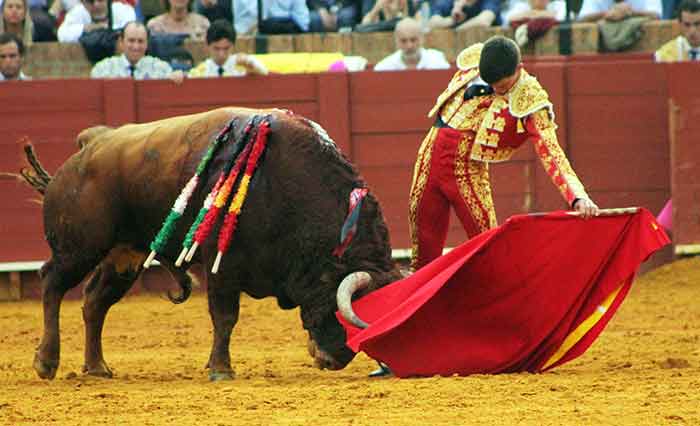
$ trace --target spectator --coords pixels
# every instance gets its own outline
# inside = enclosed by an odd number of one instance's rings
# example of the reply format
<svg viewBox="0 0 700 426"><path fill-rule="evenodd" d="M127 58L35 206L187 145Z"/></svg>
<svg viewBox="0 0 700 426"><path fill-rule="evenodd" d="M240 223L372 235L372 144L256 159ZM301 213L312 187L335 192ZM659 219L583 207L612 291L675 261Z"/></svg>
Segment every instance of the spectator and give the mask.
<svg viewBox="0 0 700 426"><path fill-rule="evenodd" d="M423 41L423 36L419 22L412 18L403 18L396 26L395 33L395 40L397 51L380 61L374 68L375 71L391 71L411 69L446 69L450 66L443 53L438 50L432 49L426 49L422 47Z"/></svg>
<svg viewBox="0 0 700 426"><path fill-rule="evenodd" d="M233 76L237 77L252 74L266 75L268 71L263 64L253 57L240 53L232 54L236 39L236 34L230 23L225 20L218 20L213 23L207 32L206 39L209 57L189 72L189 77L214 77Z"/></svg>
<svg viewBox="0 0 700 426"><path fill-rule="evenodd" d="M662 0L662 19L667 20L676 18L676 13L679 6L680 0Z"/></svg>
<svg viewBox="0 0 700 426"><path fill-rule="evenodd" d="M53 17L49 15L46 5L46 0L23 0L24 9L28 9L32 24L32 40L28 40L25 36L22 41L27 45L33 43L31 42L56 41L55 21ZM2 32L3 22L0 22L0 34ZM0 0L0 8L4 4L3 0ZM74 1L78 0L70 0Z"/></svg>
<svg viewBox="0 0 700 426"><path fill-rule="evenodd" d="M601 20L616 22L632 17L646 17L654 19L660 19L662 12L662 7L661 0L630 0L617 2L614 0L583 0L580 12L578 18L580 21L593 22Z"/></svg>
<svg viewBox="0 0 700 426"><path fill-rule="evenodd" d="M380 22L394 22L394 25L404 17L411 16L408 2L412 0L375 0L371 8L365 12L360 23L362 25L376 24ZM393 26L386 29L393 30ZM365 9L367 4L365 1Z"/></svg>
<svg viewBox="0 0 700 426"><path fill-rule="evenodd" d="M54 20L58 20L62 21L66 13L67 13L74 7L79 4L80 4L80 0L54 0L51 2L51 6L48 10L48 13L52 16Z"/></svg>
<svg viewBox="0 0 700 426"><path fill-rule="evenodd" d="M12 33L22 40L25 45L30 45L33 41L33 23L27 5L26 0L4 0L2 4L2 18L0 21L0 33Z"/></svg>
<svg viewBox="0 0 700 426"><path fill-rule="evenodd" d="M83 33L99 29L108 27L107 6L107 0L82 0L81 3L75 6L67 13L63 22L58 30L58 40L61 42L77 42ZM128 23L136 20L134 8L127 4L114 1L112 4L112 29L121 29Z"/></svg>
<svg viewBox="0 0 700 426"><path fill-rule="evenodd" d="M307 4L310 10L310 32L332 32L342 28L352 28L360 21L361 3L359 0L307 0Z"/></svg>
<svg viewBox="0 0 700 426"><path fill-rule="evenodd" d="M175 71L179 70L186 74L193 68L194 64L194 60L190 52L182 46L178 46L170 50L168 54L168 58L171 68Z"/></svg>
<svg viewBox="0 0 700 426"><path fill-rule="evenodd" d="M210 25L206 17L195 12L191 12L192 6L194 0L164 0L166 12L152 19L148 23L148 29L154 33L164 33L189 34L189 37L194 40L204 40L206 32Z"/></svg>
<svg viewBox="0 0 700 426"><path fill-rule="evenodd" d="M163 2L160 0L139 0L137 6L135 9L138 21L147 23L151 19L157 16L166 12Z"/></svg>
<svg viewBox="0 0 700 426"><path fill-rule="evenodd" d="M261 22L262 28L258 28L258 18L257 1L247 0L232 0L234 13L234 27L237 34L244 34L248 35L257 32L268 34L278 34L308 32L310 23L310 14L307 6L305 0L266 0L262 1L263 15Z"/></svg>
<svg viewBox="0 0 700 426"><path fill-rule="evenodd" d="M170 79L178 84L183 81L184 75L181 71L173 71L168 63L160 59L145 54L148 47L148 33L146 27L140 22L130 22L124 28L119 38L119 42L122 48L123 54L104 59L96 64L91 71L91 78L131 78L139 80L152 79Z"/></svg>
<svg viewBox="0 0 700 426"><path fill-rule="evenodd" d="M679 7L678 14L681 30L681 35L665 44L655 52L655 62L662 62L700 61L700 1L696 0L683 0Z"/></svg>
<svg viewBox="0 0 700 426"><path fill-rule="evenodd" d="M233 13L232 6L233 0L195 0L195 11L206 17L209 21L211 23L219 19L224 19L233 25Z"/></svg>
<svg viewBox="0 0 700 426"><path fill-rule="evenodd" d="M566 2L562 0L517 0L512 3L507 11L503 13L503 26L510 26L512 22L521 22L529 20L544 18L553 19L560 22L564 21L566 16Z"/></svg>
<svg viewBox="0 0 700 426"><path fill-rule="evenodd" d="M19 80L28 80L29 78L22 71L25 49L22 39L15 34L7 32L0 34L0 81Z"/></svg>
<svg viewBox="0 0 700 426"><path fill-rule="evenodd" d="M500 0L437 0L434 6L435 13L430 19L429 24L430 28L455 28L458 30L463 30L474 27L487 27L493 25L500 25Z"/></svg>
<svg viewBox="0 0 700 426"><path fill-rule="evenodd" d="M519 0L512 4L508 11L503 14L504 26L509 26L515 29L514 38L519 45L523 46L530 41L535 40L545 35L552 27L565 20L566 14L566 3L561 0Z"/></svg>

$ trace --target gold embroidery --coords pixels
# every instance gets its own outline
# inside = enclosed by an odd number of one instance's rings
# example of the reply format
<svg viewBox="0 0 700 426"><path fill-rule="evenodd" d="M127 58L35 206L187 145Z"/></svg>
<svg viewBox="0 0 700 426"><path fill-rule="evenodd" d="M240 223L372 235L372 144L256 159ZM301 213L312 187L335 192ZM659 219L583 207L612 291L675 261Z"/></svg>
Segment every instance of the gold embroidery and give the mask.
<svg viewBox="0 0 700 426"><path fill-rule="evenodd" d="M522 118L539 110L545 108L552 109L552 105L549 100L547 92L540 85L536 78L530 75L525 70L521 70L522 74L518 81L509 94L509 106L511 114L517 118Z"/></svg>
<svg viewBox="0 0 700 426"><path fill-rule="evenodd" d="M488 127L489 128L502 133L505 127L505 120L504 118L499 116L499 117L494 116L494 118L490 121L492 121ZM489 116L489 114L486 115Z"/></svg>
<svg viewBox="0 0 700 426"><path fill-rule="evenodd" d="M478 75L478 68L473 68L466 71L457 71L446 88L438 98L435 104L427 116L433 117L442 107L448 100L453 101L457 92L462 90L468 83ZM463 99L463 95L459 97L461 103Z"/></svg>
<svg viewBox="0 0 700 426"><path fill-rule="evenodd" d="M476 132L484 119L484 115L488 109L481 106L486 98L485 96L474 98L464 101L464 91L467 90L463 88L454 94L444 106L441 112L441 116L444 122L450 127L459 130L470 130Z"/></svg>
<svg viewBox="0 0 700 426"><path fill-rule="evenodd" d="M424 139L419 149L415 165L409 199L409 230L412 248L412 259L418 259L418 253L417 212L420 201L426 185L430 170L430 163L433 144L438 134L438 129L432 127Z"/></svg>
<svg viewBox="0 0 700 426"><path fill-rule="evenodd" d="M506 98L502 96L495 96L493 101L489 109L495 113L499 112L507 107L508 105Z"/></svg>
<svg viewBox="0 0 700 426"><path fill-rule="evenodd" d="M502 162L510 159L516 149L509 147L499 147L496 149L491 148L487 146L479 144L475 144L474 148L472 150L471 159L477 161Z"/></svg>
<svg viewBox="0 0 700 426"><path fill-rule="evenodd" d="M483 144L484 144L491 147L497 147L500 139L499 135L494 133L487 133L484 138L484 140Z"/></svg>
<svg viewBox="0 0 700 426"><path fill-rule="evenodd" d="M493 114L489 113L485 113L487 114L484 114L484 118L481 126L491 129L493 128L492 126L494 121L494 117Z"/></svg>
<svg viewBox="0 0 700 426"><path fill-rule="evenodd" d="M575 198L588 198L584 187L573 170L563 151L557 141L554 122L550 118L548 111L544 110L540 110L531 116L540 137L536 139L534 146L537 154L545 170L548 174L554 184L570 205Z"/></svg>
<svg viewBox="0 0 700 426"><path fill-rule="evenodd" d="M495 211L493 205L491 190L488 171L488 163L469 160L469 152L473 144L472 133L467 133L458 144L457 155L455 159L454 173L457 180L457 185L461 196L468 207L481 233L497 225Z"/></svg>
<svg viewBox="0 0 700 426"><path fill-rule="evenodd" d="M479 62L482 49L483 49L483 43L477 43L467 48L460 52L456 60L456 63L459 69L466 70L466 69L478 67Z"/></svg>

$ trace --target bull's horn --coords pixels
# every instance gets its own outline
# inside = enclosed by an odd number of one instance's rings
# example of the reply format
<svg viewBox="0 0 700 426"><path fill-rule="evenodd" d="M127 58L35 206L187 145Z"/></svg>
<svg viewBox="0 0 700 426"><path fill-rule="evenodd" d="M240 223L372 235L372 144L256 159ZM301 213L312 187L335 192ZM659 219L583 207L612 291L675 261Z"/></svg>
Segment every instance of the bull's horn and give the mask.
<svg viewBox="0 0 700 426"><path fill-rule="evenodd" d="M357 291L367 288L372 281L371 277L368 272L361 271L352 273L345 277L338 288L336 296L338 309L342 316L349 322L357 327L364 329L369 326L355 314L351 306L353 294Z"/></svg>

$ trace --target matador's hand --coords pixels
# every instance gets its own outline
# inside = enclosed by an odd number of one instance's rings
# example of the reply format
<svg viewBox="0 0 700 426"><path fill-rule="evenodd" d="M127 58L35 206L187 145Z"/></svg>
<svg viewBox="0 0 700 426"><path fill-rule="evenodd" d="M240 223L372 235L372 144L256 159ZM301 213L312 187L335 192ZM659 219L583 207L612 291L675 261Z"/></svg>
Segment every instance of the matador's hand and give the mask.
<svg viewBox="0 0 700 426"><path fill-rule="evenodd" d="M592 200L585 198L580 198L575 201L573 206L574 210L580 213L583 218L587 219L594 216L597 216L599 212L599 208Z"/></svg>

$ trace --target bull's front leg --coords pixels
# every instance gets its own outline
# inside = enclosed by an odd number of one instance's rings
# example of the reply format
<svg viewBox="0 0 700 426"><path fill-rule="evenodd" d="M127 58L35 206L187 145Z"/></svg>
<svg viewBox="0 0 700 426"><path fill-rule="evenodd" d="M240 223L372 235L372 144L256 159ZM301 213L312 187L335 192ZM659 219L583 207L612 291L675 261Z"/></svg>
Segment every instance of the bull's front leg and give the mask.
<svg viewBox="0 0 700 426"><path fill-rule="evenodd" d="M211 352L208 364L209 372L209 377L211 381L225 380L232 380L234 377L234 372L231 367L229 347L231 334L233 329L239 318L240 304L240 291L228 288L217 279L213 279L210 277L208 281L208 298L209 310L214 329L214 338Z"/></svg>

